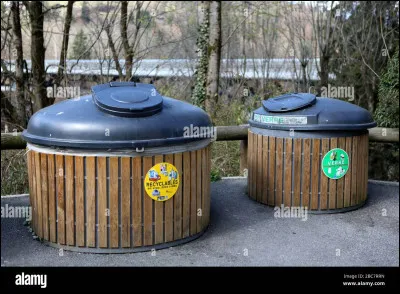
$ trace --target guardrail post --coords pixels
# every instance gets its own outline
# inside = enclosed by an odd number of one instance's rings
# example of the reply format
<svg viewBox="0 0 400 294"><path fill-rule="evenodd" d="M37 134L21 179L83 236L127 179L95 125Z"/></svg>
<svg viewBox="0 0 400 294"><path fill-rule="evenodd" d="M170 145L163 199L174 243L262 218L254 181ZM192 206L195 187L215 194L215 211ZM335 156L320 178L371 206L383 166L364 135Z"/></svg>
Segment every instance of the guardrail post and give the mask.
<svg viewBox="0 0 400 294"><path fill-rule="evenodd" d="M248 141L247 139L245 140L241 140L240 143L240 175L248 176L247 175L247 163L248 145Z"/></svg>

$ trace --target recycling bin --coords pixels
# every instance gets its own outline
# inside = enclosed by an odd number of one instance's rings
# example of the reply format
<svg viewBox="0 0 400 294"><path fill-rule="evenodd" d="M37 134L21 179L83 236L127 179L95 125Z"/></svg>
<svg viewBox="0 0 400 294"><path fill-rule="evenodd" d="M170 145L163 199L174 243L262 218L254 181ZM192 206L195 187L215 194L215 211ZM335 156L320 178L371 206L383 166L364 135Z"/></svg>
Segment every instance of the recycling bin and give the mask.
<svg viewBox="0 0 400 294"><path fill-rule="evenodd" d="M271 206L282 208L289 208L306 209L312 213L329 213L346 211L358 208L364 204L367 198L368 164L368 129L376 126L370 113L366 110L353 104L340 100L320 97L307 93L292 93L264 100L261 107L252 112L249 122L250 126L248 133L248 196L258 202Z"/></svg>
<svg viewBox="0 0 400 294"><path fill-rule="evenodd" d="M211 136L191 134L188 130L205 129L211 127L210 118L203 110L185 102L161 96L152 85L127 82L112 83L93 86L91 94L64 101L45 108L34 114L22 136L27 141L30 200L33 211L31 227L41 241L49 245L69 250L100 253L119 253L151 250L172 246L195 239L205 231L209 223L210 209L210 154Z"/></svg>

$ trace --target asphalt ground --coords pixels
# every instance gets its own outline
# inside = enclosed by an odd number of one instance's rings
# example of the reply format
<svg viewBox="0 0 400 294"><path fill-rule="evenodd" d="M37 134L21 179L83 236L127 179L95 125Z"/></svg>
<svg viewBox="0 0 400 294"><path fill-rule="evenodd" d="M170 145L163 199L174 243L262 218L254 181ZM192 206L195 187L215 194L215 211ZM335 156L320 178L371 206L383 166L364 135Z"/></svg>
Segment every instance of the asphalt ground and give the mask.
<svg viewBox="0 0 400 294"><path fill-rule="evenodd" d="M47 246L33 238L22 218L1 218L1 266L395 266L399 267L399 186L386 183L369 182L368 187L369 198L366 205L355 211L333 214L308 214L305 222L300 218L274 218L274 208L260 204L248 198L246 194L246 180L242 178L228 178L211 184L211 222L209 228L200 238L185 244L151 252L143 252L124 254L98 254L63 251L61 255L59 249ZM22 197L2 197L0 206L29 206L29 199L26 195Z"/></svg>

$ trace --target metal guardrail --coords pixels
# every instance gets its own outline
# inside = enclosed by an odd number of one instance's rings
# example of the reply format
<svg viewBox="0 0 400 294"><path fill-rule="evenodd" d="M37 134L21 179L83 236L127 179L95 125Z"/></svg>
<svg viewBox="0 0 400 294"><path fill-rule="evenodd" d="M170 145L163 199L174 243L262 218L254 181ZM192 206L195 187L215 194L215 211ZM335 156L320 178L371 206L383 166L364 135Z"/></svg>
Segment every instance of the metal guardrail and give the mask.
<svg viewBox="0 0 400 294"><path fill-rule="evenodd" d="M248 131L248 125L242 125L238 126L217 126L216 129L217 136L216 141L232 141L234 140L247 141ZM399 143L399 129L395 128L388 128L376 127L369 130L369 140L373 142L394 143ZM1 150L16 149L23 149L26 147L26 143L21 136L21 132L14 132L12 133L1 133Z"/></svg>

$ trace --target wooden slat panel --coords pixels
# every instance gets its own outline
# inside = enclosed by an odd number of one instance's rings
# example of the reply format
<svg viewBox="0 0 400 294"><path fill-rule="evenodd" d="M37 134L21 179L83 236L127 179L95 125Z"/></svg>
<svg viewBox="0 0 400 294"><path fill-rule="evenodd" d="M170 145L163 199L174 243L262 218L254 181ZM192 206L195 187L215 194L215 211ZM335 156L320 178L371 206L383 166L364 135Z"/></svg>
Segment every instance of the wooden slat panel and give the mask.
<svg viewBox="0 0 400 294"><path fill-rule="evenodd" d="M369 153L369 137L368 132L365 136L365 154L364 158L365 162L365 167L366 165L364 176L364 191L362 201L364 201L367 199L368 187L368 171L369 163L368 165Z"/></svg>
<svg viewBox="0 0 400 294"><path fill-rule="evenodd" d="M275 190L276 188L275 183L275 179L276 151L276 138L274 137L269 137L269 159L268 174L269 172L268 179L268 204L271 205L276 205L275 200Z"/></svg>
<svg viewBox="0 0 400 294"><path fill-rule="evenodd" d="M37 214L37 210L36 191L36 177L35 158L35 153L34 151L30 151L31 157L31 170L32 174L31 178L32 182L32 188L30 191L30 192L32 195L32 201L31 205L32 207L32 228L36 233L37 229L37 218L38 218Z"/></svg>
<svg viewBox="0 0 400 294"><path fill-rule="evenodd" d="M41 168L41 191L42 201L43 223L43 239L47 241L49 240L49 215L48 194L48 182L47 159L47 155L43 153L40 154Z"/></svg>
<svg viewBox="0 0 400 294"><path fill-rule="evenodd" d="M256 197L257 201L261 202L262 200L262 196L263 178L262 174L263 158L263 140L262 135L257 135L257 170L257 174L256 178L257 184L256 183L257 188L256 193Z"/></svg>
<svg viewBox="0 0 400 294"><path fill-rule="evenodd" d="M309 204L310 196L310 174L311 166L310 162L311 148L311 139L305 138L307 139L303 139L303 165L302 186L302 198L301 202L303 207L308 207L309 210L310 208L310 202Z"/></svg>
<svg viewBox="0 0 400 294"><path fill-rule="evenodd" d="M351 206L353 206L357 204L357 181L359 176L358 173L358 168L359 170L358 164L359 136L354 136L353 139L352 161L351 164L351 202L350 200Z"/></svg>
<svg viewBox="0 0 400 294"><path fill-rule="evenodd" d="M57 198L55 191L55 167L54 154L48 154L47 156L48 168L47 176L48 180L48 184L49 206L49 238L50 242L54 242L55 243L57 242L56 229L57 224L56 221L56 196Z"/></svg>
<svg viewBox="0 0 400 294"><path fill-rule="evenodd" d="M58 222L57 225L57 229L58 243L65 245L65 213L64 190L64 157L61 155L56 155L56 176L57 198L57 218Z"/></svg>
<svg viewBox="0 0 400 294"><path fill-rule="evenodd" d="M207 227L208 223L207 216L208 210L207 208L209 196L208 191L209 180L208 167L209 166L208 159L208 147L201 149L202 157L202 170L201 168L202 174L201 173L202 183L202 218L201 216L202 221L201 230L203 230Z"/></svg>
<svg viewBox="0 0 400 294"><path fill-rule="evenodd" d="M74 160L73 156L65 156L65 187L66 193L65 197L66 207L66 241L68 245L75 246L75 225L74 210L75 206L74 199L74 172L73 168Z"/></svg>
<svg viewBox="0 0 400 294"><path fill-rule="evenodd" d="M41 182L42 184L41 177L41 170L40 153L35 153L35 158L36 178L36 184L37 182L36 190L38 216L37 229L36 234L41 238L43 238L43 211L41 187Z"/></svg>
<svg viewBox="0 0 400 294"><path fill-rule="evenodd" d="M96 247L95 240L95 229L96 231L95 224L96 224L95 219L95 188L96 190L95 183L95 157L86 157L86 247Z"/></svg>
<svg viewBox="0 0 400 294"><path fill-rule="evenodd" d="M364 198L364 178L365 170L367 167L365 165L365 144L364 135L360 135L362 136L359 136L358 147L359 148L358 155L358 160L357 158L358 163L357 168L358 168L359 176L357 176L357 199L356 204L360 204L361 203L363 198Z"/></svg>
<svg viewBox="0 0 400 294"><path fill-rule="evenodd" d="M179 185L178 189L174 197L173 196L174 206L174 240L178 240L182 238L182 185L183 187L182 180L183 176L182 175L182 153L178 153L174 155L174 164L178 171L179 179L180 184Z"/></svg>
<svg viewBox="0 0 400 294"><path fill-rule="evenodd" d="M128 157L122 157L121 160L121 247L130 247L130 218L131 220L130 211L130 189L131 191L130 184L130 179L131 175L130 166L131 159Z"/></svg>
<svg viewBox="0 0 400 294"><path fill-rule="evenodd" d="M119 201L118 188L118 180L119 164L118 157L110 157L109 162L109 178L110 176L109 183L109 201L110 217L109 215L110 223L109 231L110 239L110 248L119 248L119 209L118 205Z"/></svg>
<svg viewBox="0 0 400 294"><path fill-rule="evenodd" d="M276 158L276 196L275 198L276 202L276 206L280 206L283 202L283 191L282 193L283 188L282 184L283 172L283 143L283 138L277 138L276 141L276 151L277 149Z"/></svg>
<svg viewBox="0 0 400 294"><path fill-rule="evenodd" d="M33 186L32 173L33 175L32 166L32 153L28 148L26 153L27 159L28 180L29 186L29 195L30 205L32 210L31 213L32 213L31 218L31 227L33 227L33 217L34 205L33 196L34 198L33 190Z"/></svg>
<svg viewBox="0 0 400 294"><path fill-rule="evenodd" d="M155 207L155 244L163 243L164 241L164 202L159 201L155 201L154 203ZM163 157L162 155L154 156L155 160L155 164L164 162L163 161Z"/></svg>
<svg viewBox="0 0 400 294"><path fill-rule="evenodd" d="M132 183L132 211L133 217L132 215L133 223L133 242L135 247L142 246L143 242L142 237L143 230L142 211L142 205L143 197L148 197L148 195L143 195L147 193L142 190L142 168L141 157L134 157L132 160L132 178L133 176ZM144 171L145 174L148 171Z"/></svg>
<svg viewBox="0 0 400 294"><path fill-rule="evenodd" d="M190 152L185 152L183 155L183 210L183 226L182 228L183 232L183 236L184 238L189 236L190 232L190 193L191 189L190 170Z"/></svg>
<svg viewBox="0 0 400 294"><path fill-rule="evenodd" d="M328 188L329 178L326 176L321 167L321 171L320 175L321 179L320 204L320 209L325 211L328 207ZM323 139L322 140L322 149L321 151L322 155L322 159L329 150L330 139L326 138L325 138Z"/></svg>
<svg viewBox="0 0 400 294"><path fill-rule="evenodd" d="M319 193L319 179L321 171L320 149L321 139L313 139L312 141L313 146L312 153L312 185L311 190L312 188L311 199L311 209L315 210L318 209L319 196L318 191Z"/></svg>
<svg viewBox="0 0 400 294"><path fill-rule="evenodd" d="M335 179L329 179L329 209L334 209L336 208L337 196L336 198L337 192L337 180ZM330 150L337 148L338 144L338 139L336 138L331 138L331 143Z"/></svg>
<svg viewBox="0 0 400 294"><path fill-rule="evenodd" d="M285 144L284 165L284 205L287 206L291 206L292 184L292 148L293 142L292 144L293 139L291 138L286 138L285 140Z"/></svg>
<svg viewBox="0 0 400 294"><path fill-rule="evenodd" d="M252 159L254 151L253 148L253 134L249 129L248 131L248 155L247 153L248 159L248 171L247 178L248 176L247 187L247 192L249 197L253 198L252 193L253 180L252 175L253 171L252 173L253 165L252 167L253 162Z"/></svg>
<svg viewBox="0 0 400 294"><path fill-rule="evenodd" d="M153 243L153 226L152 221L153 223L153 202L154 202L150 196L143 189L144 197L144 212L143 210L144 216L143 215L144 221L144 244L145 246L152 245ZM152 165L152 157L143 157L143 168L144 178L149 170L151 169ZM143 182L142 180L142 185L144 185L144 180Z"/></svg>
<svg viewBox="0 0 400 294"><path fill-rule="evenodd" d="M301 139L299 138L295 138L294 141L294 156L293 154L294 160L294 184L293 193L294 191L293 198L293 206L300 206L301 180L301 173L303 173L302 169L301 168Z"/></svg>
<svg viewBox="0 0 400 294"><path fill-rule="evenodd" d="M343 177L337 180L337 209L343 208L344 196L344 191L343 189L344 185L345 177ZM344 137L342 137L338 139L338 148L340 148L346 151L346 138Z"/></svg>
<svg viewBox="0 0 400 294"><path fill-rule="evenodd" d="M261 202L265 204L268 204L268 163L269 165L268 158L268 138L267 136L263 136L262 141L262 189L262 193Z"/></svg>
<svg viewBox="0 0 400 294"><path fill-rule="evenodd" d="M190 216L190 235L192 235L196 234L197 218L197 206L196 202L197 200L196 191L197 193L196 186L197 182L196 181L196 151L191 151L190 154L191 171L191 175L190 177L191 181L190 206Z"/></svg>
<svg viewBox="0 0 400 294"><path fill-rule="evenodd" d="M211 161L212 155L211 150L211 146L210 144L207 148L207 164L208 168L207 175L207 180L206 191L207 195L206 199L207 199L205 208L206 214L206 220L208 224L210 220L210 215L211 209L210 211L211 201L211 193L210 189L211 173Z"/></svg>
<svg viewBox="0 0 400 294"><path fill-rule="evenodd" d="M201 232L202 230L202 215L203 217L202 204L203 199L202 190L202 150L197 150L196 153L196 170L197 168L196 175L197 175L196 180L196 190L197 188L196 195L197 195L196 206L197 213L196 218L197 222L196 226L197 232Z"/></svg>
<svg viewBox="0 0 400 294"><path fill-rule="evenodd" d="M84 214L85 210L84 205L84 171L83 156L76 156L75 159L75 204L76 226L76 246L85 246L85 223Z"/></svg>
<svg viewBox="0 0 400 294"><path fill-rule="evenodd" d="M174 205L173 199L169 199L165 201L164 200L165 210L165 232L164 230L165 236L165 242L169 242L173 241L173 233L174 227L173 220L174 216L173 203ZM169 155L165 155L165 162L172 164L173 164L173 155L171 154L167 154Z"/></svg>
<svg viewBox="0 0 400 294"><path fill-rule="evenodd" d="M253 140L253 144L252 161L252 175L251 192L251 196L255 201L257 198L257 163L258 157L257 159L258 153L258 136L255 134L252 135Z"/></svg>
<svg viewBox="0 0 400 294"><path fill-rule="evenodd" d="M351 185L352 165L352 160L353 162L352 155L352 137L346 137L346 151L349 157L349 169L344 177L344 201L343 206L346 207L350 206L351 194Z"/></svg>

